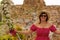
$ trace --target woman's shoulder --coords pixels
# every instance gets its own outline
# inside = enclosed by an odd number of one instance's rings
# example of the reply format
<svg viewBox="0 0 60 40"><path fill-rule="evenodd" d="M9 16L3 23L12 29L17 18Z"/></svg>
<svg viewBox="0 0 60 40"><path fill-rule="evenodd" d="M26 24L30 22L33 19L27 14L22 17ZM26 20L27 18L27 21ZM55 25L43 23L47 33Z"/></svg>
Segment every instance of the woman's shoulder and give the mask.
<svg viewBox="0 0 60 40"><path fill-rule="evenodd" d="M56 30L56 25L52 24L51 23L49 29L53 32L57 31Z"/></svg>
<svg viewBox="0 0 60 40"><path fill-rule="evenodd" d="M53 27L52 26L56 27L56 25L52 23L48 23L49 27Z"/></svg>
<svg viewBox="0 0 60 40"><path fill-rule="evenodd" d="M48 26L49 24L50 26L55 24L51 23L48 22Z"/></svg>
<svg viewBox="0 0 60 40"><path fill-rule="evenodd" d="M34 26L34 28L37 24L37 22L35 22L30 26Z"/></svg>
<svg viewBox="0 0 60 40"><path fill-rule="evenodd" d="M49 26L50 24L50 26L54 24L50 23L48 23Z"/></svg>

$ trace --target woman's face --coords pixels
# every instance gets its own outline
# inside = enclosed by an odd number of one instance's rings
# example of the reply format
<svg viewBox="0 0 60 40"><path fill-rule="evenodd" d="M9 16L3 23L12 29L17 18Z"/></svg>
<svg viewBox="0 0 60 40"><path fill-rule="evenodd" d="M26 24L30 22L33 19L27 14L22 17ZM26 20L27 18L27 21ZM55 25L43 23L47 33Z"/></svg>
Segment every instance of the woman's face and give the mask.
<svg viewBox="0 0 60 40"><path fill-rule="evenodd" d="M47 15L46 14L42 14L41 17L41 21L46 21Z"/></svg>

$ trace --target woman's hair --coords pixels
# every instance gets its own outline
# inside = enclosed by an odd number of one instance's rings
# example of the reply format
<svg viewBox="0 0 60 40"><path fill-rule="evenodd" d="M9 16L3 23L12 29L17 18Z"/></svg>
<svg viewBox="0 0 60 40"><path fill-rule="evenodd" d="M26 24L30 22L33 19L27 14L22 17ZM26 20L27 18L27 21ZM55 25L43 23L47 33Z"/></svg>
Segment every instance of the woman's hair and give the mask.
<svg viewBox="0 0 60 40"><path fill-rule="evenodd" d="M49 18L48 19L48 15L47 12L41 12L39 16L39 20L41 24L41 16L44 14L46 14L46 22L47 22Z"/></svg>

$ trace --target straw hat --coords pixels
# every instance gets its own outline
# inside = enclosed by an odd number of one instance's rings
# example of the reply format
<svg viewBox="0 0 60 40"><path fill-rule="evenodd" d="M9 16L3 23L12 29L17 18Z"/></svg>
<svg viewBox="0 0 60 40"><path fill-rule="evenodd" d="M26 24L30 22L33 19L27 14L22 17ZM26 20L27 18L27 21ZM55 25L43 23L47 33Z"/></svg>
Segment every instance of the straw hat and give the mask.
<svg viewBox="0 0 60 40"><path fill-rule="evenodd" d="M41 10L40 13L41 15L41 12L46 12L48 16L49 19L50 17L50 13L52 13L48 10Z"/></svg>

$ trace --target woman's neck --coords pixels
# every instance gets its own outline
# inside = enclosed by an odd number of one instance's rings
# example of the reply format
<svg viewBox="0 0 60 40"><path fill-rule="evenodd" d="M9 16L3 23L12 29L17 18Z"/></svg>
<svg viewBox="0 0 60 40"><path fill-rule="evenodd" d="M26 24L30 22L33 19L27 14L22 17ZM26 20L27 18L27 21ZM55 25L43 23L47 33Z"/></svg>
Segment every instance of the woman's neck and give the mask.
<svg viewBox="0 0 60 40"><path fill-rule="evenodd" d="M48 22L43 21L45 22L41 22L41 24L46 24Z"/></svg>

